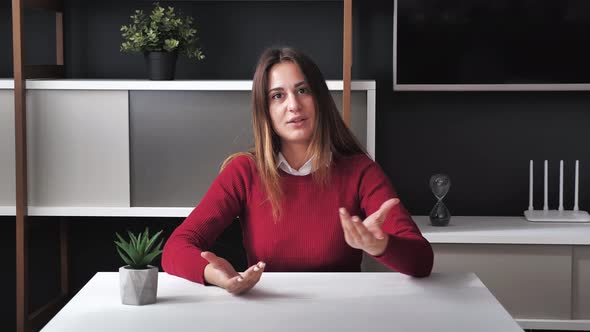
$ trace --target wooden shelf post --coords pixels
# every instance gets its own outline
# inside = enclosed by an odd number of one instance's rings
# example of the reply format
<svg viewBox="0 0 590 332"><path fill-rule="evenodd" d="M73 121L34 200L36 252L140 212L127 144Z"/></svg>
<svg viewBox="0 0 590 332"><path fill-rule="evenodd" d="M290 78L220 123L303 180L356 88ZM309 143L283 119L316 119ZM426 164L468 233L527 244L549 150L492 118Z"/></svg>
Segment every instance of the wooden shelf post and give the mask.
<svg viewBox="0 0 590 332"><path fill-rule="evenodd" d="M351 81L352 59L352 0L344 0L344 17L343 40L343 97L342 101L343 109L343 120L349 128L351 124Z"/></svg>
<svg viewBox="0 0 590 332"><path fill-rule="evenodd" d="M17 332L35 331L41 328L47 321L65 302L64 294L68 294L67 281L67 229L60 221L61 247L61 284L62 290L60 296L30 315L28 283L28 215L27 206L28 202L27 187L27 146L26 138L27 134L26 119L26 78L64 77L63 58L63 0L12 0L13 42L13 53L15 113L16 203L16 327ZM38 65L28 66L24 64L23 31L23 25L24 7L56 11L56 65Z"/></svg>

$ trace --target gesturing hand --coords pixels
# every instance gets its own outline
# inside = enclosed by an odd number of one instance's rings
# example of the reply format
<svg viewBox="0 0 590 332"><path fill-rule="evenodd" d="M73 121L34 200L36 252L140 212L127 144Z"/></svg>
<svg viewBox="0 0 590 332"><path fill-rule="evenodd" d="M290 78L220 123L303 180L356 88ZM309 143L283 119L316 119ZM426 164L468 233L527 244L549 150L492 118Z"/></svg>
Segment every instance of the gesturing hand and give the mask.
<svg viewBox="0 0 590 332"><path fill-rule="evenodd" d="M344 232L345 240L347 244L354 248L363 250L369 254L375 256L381 255L384 251L387 245L389 238L387 234L383 232L381 227L390 209L399 203L399 199L393 198L384 202L379 209L369 216L363 221L357 216L351 216L345 208L340 208L339 211L340 218Z"/></svg>
<svg viewBox="0 0 590 332"><path fill-rule="evenodd" d="M205 251L200 254L210 263L205 267L204 276L205 281L209 283L225 289L230 293L238 295L245 292L253 288L260 279L266 263L260 262L252 266L245 271L241 273L236 272L233 266L226 259L216 256L214 253Z"/></svg>

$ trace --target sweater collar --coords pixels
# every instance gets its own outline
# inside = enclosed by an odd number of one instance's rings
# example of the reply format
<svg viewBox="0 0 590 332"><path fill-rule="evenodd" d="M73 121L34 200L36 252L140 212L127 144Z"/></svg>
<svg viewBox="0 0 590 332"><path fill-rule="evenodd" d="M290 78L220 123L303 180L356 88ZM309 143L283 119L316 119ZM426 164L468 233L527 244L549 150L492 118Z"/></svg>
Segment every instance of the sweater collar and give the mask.
<svg viewBox="0 0 590 332"><path fill-rule="evenodd" d="M312 171L312 164L313 158L311 158L306 162L305 162L303 166L297 170L291 167L288 162L285 158L283 154L280 152L278 154L278 160L277 167L289 174L297 176L304 176L309 175Z"/></svg>

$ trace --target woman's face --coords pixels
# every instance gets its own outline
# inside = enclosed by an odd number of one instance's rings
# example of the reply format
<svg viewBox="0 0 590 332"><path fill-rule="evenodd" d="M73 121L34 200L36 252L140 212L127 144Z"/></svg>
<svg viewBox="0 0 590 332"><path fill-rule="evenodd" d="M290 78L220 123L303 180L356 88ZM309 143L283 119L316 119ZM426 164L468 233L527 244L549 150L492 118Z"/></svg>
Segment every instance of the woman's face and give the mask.
<svg viewBox="0 0 590 332"><path fill-rule="evenodd" d="M315 101L303 74L298 65L289 61L274 64L271 68L268 75L268 83L269 89L267 97L269 101L269 110L273 128L281 139L282 144L309 144L315 127Z"/></svg>

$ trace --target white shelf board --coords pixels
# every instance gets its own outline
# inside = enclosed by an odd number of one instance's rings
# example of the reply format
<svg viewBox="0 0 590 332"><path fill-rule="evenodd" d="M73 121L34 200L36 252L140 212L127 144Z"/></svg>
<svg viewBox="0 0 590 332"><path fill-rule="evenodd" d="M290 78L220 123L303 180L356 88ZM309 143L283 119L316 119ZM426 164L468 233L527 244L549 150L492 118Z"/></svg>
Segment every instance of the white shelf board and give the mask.
<svg viewBox="0 0 590 332"><path fill-rule="evenodd" d="M38 207L28 206L28 214L31 216L85 216L124 217L187 217L194 208L195 207L109 207Z"/></svg>
<svg viewBox="0 0 590 332"><path fill-rule="evenodd" d="M590 245L590 224L536 223L527 222L523 217L493 217L471 216L453 216L449 225L442 227L431 226L428 216L415 216L413 217L425 238L434 244L531 244L554 245ZM195 207L38 207L30 206L27 213L31 216L92 216L115 217L171 217L186 218ZM0 207L0 215L15 215L15 207Z"/></svg>
<svg viewBox="0 0 590 332"><path fill-rule="evenodd" d="M428 216L412 216L425 238L434 244L516 244L565 245L590 245L590 224L538 223L527 222L523 217L452 216L449 226L439 227L431 226ZM28 206L28 212L29 216L54 216L127 217L171 217L186 218L195 207L42 207ZM15 207L5 206L0 206L0 215L9 216L15 216Z"/></svg>
<svg viewBox="0 0 590 332"><path fill-rule="evenodd" d="M15 216L16 214L16 207L14 206L0 206L0 216Z"/></svg>
<svg viewBox="0 0 590 332"><path fill-rule="evenodd" d="M252 84L252 80L187 80L155 81L144 79L35 79L26 81L26 89L37 90L165 90L188 91L251 91ZM351 81L351 90L356 91L376 90L376 85L375 81L365 80ZM343 81L339 80L328 80L327 83L329 89L333 91L343 90ZM0 79L0 89L14 89L14 82L10 79Z"/></svg>
<svg viewBox="0 0 590 332"><path fill-rule="evenodd" d="M105 217L187 217L195 207L106 207L50 207L28 206L28 216L83 216L96 217L100 216ZM13 206L0 206L0 216L16 216L16 208Z"/></svg>
<svg viewBox="0 0 590 332"><path fill-rule="evenodd" d="M11 78L1 78L0 81L0 89L14 89L14 80Z"/></svg>
<svg viewBox="0 0 590 332"><path fill-rule="evenodd" d="M448 226L439 227L431 226L428 216L413 216L414 220L417 224L425 238L432 243L481 244L538 244L561 245L590 245L590 223L551 223L529 222L523 217L503 217L493 216L489 217L479 216L452 216Z"/></svg>

